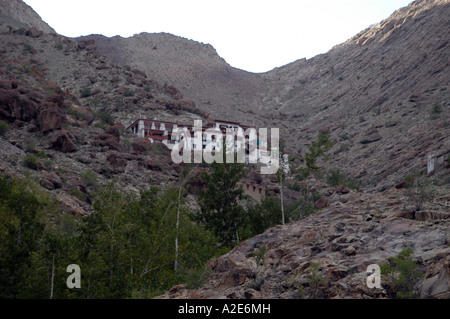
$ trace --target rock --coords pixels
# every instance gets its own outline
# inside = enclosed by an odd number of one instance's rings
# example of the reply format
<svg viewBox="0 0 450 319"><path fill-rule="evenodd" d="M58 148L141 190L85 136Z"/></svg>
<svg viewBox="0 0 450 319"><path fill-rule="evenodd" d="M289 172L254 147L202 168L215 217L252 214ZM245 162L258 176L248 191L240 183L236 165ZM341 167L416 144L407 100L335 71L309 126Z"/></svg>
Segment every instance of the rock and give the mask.
<svg viewBox="0 0 450 319"><path fill-rule="evenodd" d="M52 172L53 173L44 173L44 175L41 179L40 184L47 189L49 189L49 190L62 188L62 183L61 179L56 173Z"/></svg>
<svg viewBox="0 0 450 319"><path fill-rule="evenodd" d="M145 78L147 78L147 76L145 72L139 69L131 69L131 72L137 76Z"/></svg>
<svg viewBox="0 0 450 319"><path fill-rule="evenodd" d="M25 32L25 35L33 38L37 38L43 35L43 31L38 30L37 28L33 26Z"/></svg>
<svg viewBox="0 0 450 319"><path fill-rule="evenodd" d="M56 149L65 153L72 152L76 151L76 146L74 142L74 138L64 129L60 129L62 130L56 132L53 135L49 136L49 139L52 147Z"/></svg>
<svg viewBox="0 0 450 319"><path fill-rule="evenodd" d="M317 209L321 209L327 206L328 202L329 201L325 198L321 198L315 202L314 205Z"/></svg>
<svg viewBox="0 0 450 319"><path fill-rule="evenodd" d="M64 103L65 99L64 95L60 94L52 94L54 95L47 96L46 99L47 101L55 104L59 107L62 107Z"/></svg>
<svg viewBox="0 0 450 319"><path fill-rule="evenodd" d="M20 94L14 90L10 90L0 89L0 120L6 120L12 122L17 119L21 121L28 122L36 118L37 111L38 107L37 103Z"/></svg>
<svg viewBox="0 0 450 319"><path fill-rule="evenodd" d="M95 40L91 39L83 39L79 41L77 45L80 50L95 51L97 48L95 42Z"/></svg>
<svg viewBox="0 0 450 319"><path fill-rule="evenodd" d="M432 277L425 279L422 284L420 291L420 298L443 298L447 299L450 298L450 279L449 272L444 266L438 274Z"/></svg>
<svg viewBox="0 0 450 319"><path fill-rule="evenodd" d="M55 188L52 182L50 181L46 178L41 178L40 183L40 185L48 190L53 190Z"/></svg>
<svg viewBox="0 0 450 319"><path fill-rule="evenodd" d="M37 119L37 123L40 130L45 133L56 129L60 129L65 120L65 112L54 103L52 102L46 102L41 105Z"/></svg>
<svg viewBox="0 0 450 319"><path fill-rule="evenodd" d="M109 126L105 132L105 133L114 137L118 143L120 140L120 131L118 126L116 125L112 126Z"/></svg>
<svg viewBox="0 0 450 319"><path fill-rule="evenodd" d="M116 135L104 133L100 133L102 134L97 134L91 142L92 145L98 146L102 147L102 150L104 147L104 151L113 150L120 152L122 152L126 149L118 142L118 139Z"/></svg>
<svg viewBox="0 0 450 319"><path fill-rule="evenodd" d="M192 111L196 109L195 103L193 101L184 99L179 99L181 100L176 100L167 102L165 106L166 106L167 109L171 110L171 109L188 111Z"/></svg>
<svg viewBox="0 0 450 319"><path fill-rule="evenodd" d="M352 256L356 255L357 250L354 246L350 246L342 250L347 256Z"/></svg>
<svg viewBox="0 0 450 319"><path fill-rule="evenodd" d="M342 185L340 185L336 186L336 190L335 188L336 193L341 194L348 194L350 192L349 188Z"/></svg>
<svg viewBox="0 0 450 319"><path fill-rule="evenodd" d="M362 144L367 144L372 143L378 141L382 139L382 137L378 131L379 130L373 129L371 129L367 134L360 142Z"/></svg>
<svg viewBox="0 0 450 319"><path fill-rule="evenodd" d="M7 80L0 80L0 89L8 90L12 89L11 82Z"/></svg>
<svg viewBox="0 0 450 319"><path fill-rule="evenodd" d="M127 163L127 160L117 153L112 153L107 156L107 160L111 165L113 168L117 167L122 169L126 167Z"/></svg>
<svg viewBox="0 0 450 319"><path fill-rule="evenodd" d="M183 97L178 89L173 86L169 86L165 89L165 93L169 95L176 100L180 100L184 98Z"/></svg>
<svg viewBox="0 0 450 319"><path fill-rule="evenodd" d="M132 145L132 149L136 152L142 154L143 154L147 153L150 148L152 143L151 144L150 140L143 138L137 138L133 140Z"/></svg>
<svg viewBox="0 0 450 319"><path fill-rule="evenodd" d="M403 180L399 182L395 185L396 190L397 189L407 188L407 185L406 180Z"/></svg>

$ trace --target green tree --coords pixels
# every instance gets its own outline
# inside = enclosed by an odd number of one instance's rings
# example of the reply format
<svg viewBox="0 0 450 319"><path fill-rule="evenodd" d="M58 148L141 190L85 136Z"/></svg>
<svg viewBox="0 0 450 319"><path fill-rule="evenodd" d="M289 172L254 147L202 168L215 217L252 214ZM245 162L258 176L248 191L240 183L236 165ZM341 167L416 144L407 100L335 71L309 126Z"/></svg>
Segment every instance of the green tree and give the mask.
<svg viewBox="0 0 450 319"><path fill-rule="evenodd" d="M304 157L305 161L305 166L300 168L292 169L293 173L296 173L298 178L304 180L305 185L303 187L303 204L295 210L300 209L300 218L305 216L308 206L308 204L311 198L311 189L308 182L308 177L313 173L318 171L319 167L317 164L317 160L322 157L322 158L326 158L325 153L332 145L332 143L329 139L327 135L322 133L318 135L316 140L311 143L308 147L308 151L306 152Z"/></svg>
<svg viewBox="0 0 450 319"><path fill-rule="evenodd" d="M44 224L42 221L42 215L47 203L34 194L32 189L33 185L22 180L14 179L0 178L0 290L0 298L12 298L20 296L27 288L26 278L31 265L31 256L38 248L38 243L44 232Z"/></svg>
<svg viewBox="0 0 450 319"><path fill-rule="evenodd" d="M397 256L389 258L389 262L381 265L381 274L384 276L387 283L386 289L391 297L401 299L408 299L417 298L418 293L417 290L417 284L423 274L417 268L417 261L411 258L413 251L411 248L406 248L400 252Z"/></svg>
<svg viewBox="0 0 450 319"><path fill-rule="evenodd" d="M280 221L281 209L280 201L276 197L270 196L265 196L263 200L259 203L250 208L248 212L249 224L250 236L254 236L262 233L269 228L279 224Z"/></svg>
<svg viewBox="0 0 450 319"><path fill-rule="evenodd" d="M210 164L210 173L201 175L206 185L206 190L199 195L199 200L200 210L194 218L203 224L207 229L212 231L221 241L225 245L230 246L239 242L239 230L241 226L245 226L245 211L241 203L244 198L243 190L239 183L246 173L244 164L234 163L226 163L224 159L223 163L214 162Z"/></svg>

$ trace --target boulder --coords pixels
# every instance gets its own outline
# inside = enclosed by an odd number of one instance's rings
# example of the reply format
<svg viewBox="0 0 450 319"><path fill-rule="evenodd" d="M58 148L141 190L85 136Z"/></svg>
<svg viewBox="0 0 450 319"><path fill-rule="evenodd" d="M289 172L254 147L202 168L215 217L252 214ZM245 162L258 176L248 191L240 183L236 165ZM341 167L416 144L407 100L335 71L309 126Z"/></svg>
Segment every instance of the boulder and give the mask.
<svg viewBox="0 0 450 319"><path fill-rule="evenodd" d="M25 32L25 35L33 38L37 38L43 35L43 31L38 30L37 28L33 26Z"/></svg>
<svg viewBox="0 0 450 319"><path fill-rule="evenodd" d="M16 91L12 90L0 89L0 120L6 120L12 122L17 119L21 121L28 122L35 118L37 113L38 105L37 103L20 94Z"/></svg>
<svg viewBox="0 0 450 319"><path fill-rule="evenodd" d="M132 143L132 147L134 151L141 154L145 154L150 148L152 143L148 139L144 138L135 138Z"/></svg>
<svg viewBox="0 0 450 319"><path fill-rule="evenodd" d="M52 102L44 102L39 109L39 113L37 119L37 123L40 130L45 133L46 132L61 128L65 120L65 112L54 103Z"/></svg>
<svg viewBox="0 0 450 319"><path fill-rule="evenodd" d="M118 143L120 139L120 133L119 126L115 125L111 126L109 126L105 132L107 134L113 136L116 140Z"/></svg>
<svg viewBox="0 0 450 319"><path fill-rule="evenodd" d="M50 142L52 147L64 153L73 152L77 150L74 140L75 140L71 134L64 129L60 129L62 130L56 132L50 136L49 137Z"/></svg>
<svg viewBox="0 0 450 319"><path fill-rule="evenodd" d="M328 203L328 200L325 198L321 198L315 202L314 205L317 209L321 209L326 207Z"/></svg>

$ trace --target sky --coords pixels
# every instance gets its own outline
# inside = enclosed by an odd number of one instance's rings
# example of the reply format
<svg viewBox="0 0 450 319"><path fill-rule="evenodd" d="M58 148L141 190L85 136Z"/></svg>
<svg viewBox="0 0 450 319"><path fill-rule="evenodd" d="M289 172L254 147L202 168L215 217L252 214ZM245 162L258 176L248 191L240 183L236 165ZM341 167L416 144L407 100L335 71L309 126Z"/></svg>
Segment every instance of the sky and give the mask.
<svg viewBox="0 0 450 319"><path fill-rule="evenodd" d="M310 58L329 51L332 47L345 41L371 25L386 19L396 10L409 4L413 0L228 0L224 1L210 0L125 0L23 0L29 5L59 34L69 37L75 37L92 34L102 34L109 37L116 36L129 37L142 32L165 32L204 43L210 43L220 56L226 60L231 66L252 72L264 72L302 58Z"/></svg>

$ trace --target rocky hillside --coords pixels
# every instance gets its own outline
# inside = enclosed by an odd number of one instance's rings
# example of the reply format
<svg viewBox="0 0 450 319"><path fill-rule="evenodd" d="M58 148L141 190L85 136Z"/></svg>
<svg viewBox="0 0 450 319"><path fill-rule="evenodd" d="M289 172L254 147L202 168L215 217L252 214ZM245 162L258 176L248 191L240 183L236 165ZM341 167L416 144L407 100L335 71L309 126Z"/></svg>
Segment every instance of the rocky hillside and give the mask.
<svg viewBox="0 0 450 319"><path fill-rule="evenodd" d="M95 40L100 51L118 64L141 68L161 83L174 84L201 109L215 117L233 119L247 119L248 123L263 127L278 127L292 154L301 154L320 131L329 134L334 142L331 159L327 164L330 168L339 168L349 176L372 188L392 187L409 173L423 168L428 155L444 156L450 151L449 137L449 46L448 42L450 5L448 0L414 1L385 20L365 30L327 53L308 60L302 59L263 74L253 74L230 67L210 46L168 34L140 34L129 38L94 36L87 37Z"/></svg>
<svg viewBox="0 0 450 319"><path fill-rule="evenodd" d="M381 193L366 193L344 192L339 188L326 188L324 192L329 194L330 206L299 221L277 226L268 230L262 234L243 242L228 253L209 262L212 272L207 283L200 289L188 290L185 285L176 286L159 298L232 299L260 299L341 298L364 299L392 297L389 284L383 279L381 288L369 288L366 283L368 277L367 267L372 264L382 265L391 257L395 256L407 247L412 248L414 252L412 258L418 261L418 267L423 275L419 289L420 298L450 298L450 229L447 210L421 212L412 219L400 213L407 200L403 194L395 189ZM318 265L315 276L322 279L315 292L311 282L314 265ZM449 191L440 194L439 201L449 201Z"/></svg>
<svg viewBox="0 0 450 319"><path fill-rule="evenodd" d="M205 117L192 101L184 99L178 89L172 86L164 86L149 77L142 70L119 66L98 53L93 41L77 41L55 34L47 34L33 28L22 29L22 24L16 21L11 27L12 18L0 19L0 122L2 129L0 136L0 173L8 175L25 175L38 183L61 202L63 211L75 215L85 215L92 210L92 195L96 188L117 177L124 189L138 191L148 185L157 185L176 179L178 167L171 162L169 151L161 145L152 145L148 140L140 139L125 131L126 127L139 117L164 119L192 124L194 118Z"/></svg>
<svg viewBox="0 0 450 319"><path fill-rule="evenodd" d="M56 33L53 28L52 28L40 18L40 16L29 6L21 0L13 0L15 1L7 0L0 0L0 14L13 19L18 22L23 24L29 28L34 27L46 33Z"/></svg>
<svg viewBox="0 0 450 319"><path fill-rule="evenodd" d="M165 33L152 34L148 33L142 33L129 38L124 38L117 36L112 38L96 35L81 38L94 39L100 52L111 58L115 62L120 65L127 65L144 70L152 77L163 83L177 87L188 98L194 101L199 108L212 113L214 117L233 120L237 118L248 117L245 112L251 109L251 102L256 98L256 94L260 87L261 79L257 74L253 74L231 67L220 57L212 46Z"/></svg>
<svg viewBox="0 0 450 319"><path fill-rule="evenodd" d="M365 298L392 297L392 292L386 283L380 290L370 290L365 284L367 266L372 263L383 264L407 247L412 248L422 274L419 293L422 298L449 298L449 263L450 107L449 68L450 0L418 0L324 54L308 60L299 60L263 74L253 74L231 67L208 45L166 34L141 34L128 38L108 38L98 35L74 39L55 34L21 1L0 1L0 173L7 176L22 175L39 184L62 204L62 211L75 215L87 215L92 209L92 199L96 189L114 178L123 190L137 191L150 185L163 185L178 180L180 167L172 163L167 150L130 134L124 129L139 116L193 124L193 119L222 118L269 128L279 127L294 161L293 165L303 165L303 152L319 133L326 133L334 143L320 164L322 172L309 180L314 196L320 199L314 204L318 211L302 219L269 230L242 243L225 255L209 262L212 272L202 289L190 290L180 284L161 298L297 298L301 297L340 298ZM415 209L407 181L414 174L426 175L428 155L434 155L436 170L427 177L436 195L420 210ZM330 169L339 169L341 173L359 187L356 191L340 185L332 187L325 182ZM284 194L293 201L303 196L299 189L305 182L288 175ZM276 177L270 176L263 180L272 195L279 193ZM315 290L311 284L312 271L323 278ZM190 194L193 205L196 198Z"/></svg>

